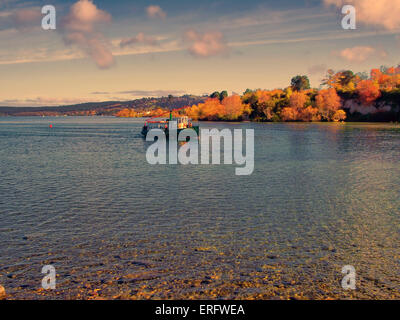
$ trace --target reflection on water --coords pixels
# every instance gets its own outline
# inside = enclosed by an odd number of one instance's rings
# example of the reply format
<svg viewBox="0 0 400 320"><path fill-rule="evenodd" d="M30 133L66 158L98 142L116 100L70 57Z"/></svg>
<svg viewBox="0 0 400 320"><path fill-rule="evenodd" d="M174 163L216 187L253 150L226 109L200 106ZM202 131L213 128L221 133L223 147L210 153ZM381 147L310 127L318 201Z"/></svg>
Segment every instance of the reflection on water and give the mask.
<svg viewBox="0 0 400 320"><path fill-rule="evenodd" d="M235 165L179 165L149 166L144 155L148 144L140 137L141 124L140 120L105 118L69 118L0 118L0 282L13 298L243 298L400 298L399 210L400 206L400 126L387 124L253 124L201 123L202 128L255 128L255 170L251 176L235 176ZM42 277L41 269L44 264L54 264L58 274L56 291L39 291ZM341 287L341 267L353 264L357 271L357 291L345 292Z"/></svg>

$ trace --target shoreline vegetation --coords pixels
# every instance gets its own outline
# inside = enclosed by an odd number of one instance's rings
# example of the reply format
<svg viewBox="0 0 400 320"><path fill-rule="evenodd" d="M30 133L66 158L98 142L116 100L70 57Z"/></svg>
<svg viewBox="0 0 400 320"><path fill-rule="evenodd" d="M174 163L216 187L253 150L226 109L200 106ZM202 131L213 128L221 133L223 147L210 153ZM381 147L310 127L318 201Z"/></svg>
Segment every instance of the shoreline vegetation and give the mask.
<svg viewBox="0 0 400 320"><path fill-rule="evenodd" d="M203 103L198 104L186 109L184 113L195 120L233 121L284 122L341 122L345 121L356 122L398 122L400 118L400 65L396 67L387 67L383 66L379 69L372 69L369 74L365 72L356 74L349 70L339 71L328 70L319 89L312 89L307 76L299 75L292 78L290 86L284 89L266 90L259 89L255 90L248 89L240 96L236 94L229 96L226 91L215 92Z"/></svg>
<svg viewBox="0 0 400 320"><path fill-rule="evenodd" d="M196 121L243 121L268 122L400 122L400 66L394 67L388 67L382 66L378 69L373 69L369 72L355 73L350 70L335 71L328 70L319 88L311 88L308 77L304 75L298 75L292 78L289 86L283 89L266 90L262 89L248 89L241 95L233 93L230 97L227 91L215 92L208 96L186 95L179 97L144 98L125 102L111 102L89 103L70 106L50 107L0 107L0 116L112 116L128 118L135 117L148 117L163 116L171 109L187 106L187 108L173 112L173 116L188 116Z"/></svg>
<svg viewBox="0 0 400 320"><path fill-rule="evenodd" d="M261 89L252 90L248 88L242 95L234 94L229 97L227 91L214 92L203 102L173 113L174 116L186 115L194 120L217 121L245 121L268 122L341 122L345 121L358 122L398 122L400 118L400 65L396 67L387 67L383 66L378 69L373 69L369 72L355 73L350 70L338 71L328 70L319 89L311 89L308 77L304 75L298 75L292 78L290 85L284 89L265 90ZM132 110L126 109L120 111L116 116L123 117L143 116ZM154 111L151 116L156 116L158 111Z"/></svg>

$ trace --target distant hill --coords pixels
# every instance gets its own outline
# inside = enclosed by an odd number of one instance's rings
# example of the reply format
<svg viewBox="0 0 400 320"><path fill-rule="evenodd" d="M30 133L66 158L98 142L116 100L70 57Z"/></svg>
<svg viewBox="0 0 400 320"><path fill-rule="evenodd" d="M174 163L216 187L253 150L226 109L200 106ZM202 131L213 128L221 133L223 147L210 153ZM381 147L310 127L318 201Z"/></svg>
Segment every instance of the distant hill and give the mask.
<svg viewBox="0 0 400 320"><path fill-rule="evenodd" d="M106 115L111 116L126 108L133 109L138 112L145 111L149 111L160 108L163 109L171 109L194 105L205 101L207 97L203 96L185 95L180 97L143 98L130 101L117 101L97 102L63 106L41 107L0 107L0 116L49 116L64 115L75 116Z"/></svg>

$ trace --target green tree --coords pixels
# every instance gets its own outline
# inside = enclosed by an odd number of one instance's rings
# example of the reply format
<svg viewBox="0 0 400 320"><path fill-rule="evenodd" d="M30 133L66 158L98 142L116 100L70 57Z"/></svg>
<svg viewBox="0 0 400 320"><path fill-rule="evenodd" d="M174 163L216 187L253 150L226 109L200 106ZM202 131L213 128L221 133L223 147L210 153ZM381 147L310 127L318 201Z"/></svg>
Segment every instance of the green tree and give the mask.
<svg viewBox="0 0 400 320"><path fill-rule="evenodd" d="M339 73L340 79L339 81L340 83L343 87L347 86L353 81L355 77L354 73L350 70L346 70Z"/></svg>
<svg viewBox="0 0 400 320"><path fill-rule="evenodd" d="M220 92L220 96L219 97L220 101L222 101L226 98L228 97L228 92L225 90Z"/></svg>
<svg viewBox="0 0 400 320"><path fill-rule="evenodd" d="M220 99L220 93L217 91L213 93L210 95L210 98L216 98Z"/></svg>
<svg viewBox="0 0 400 320"><path fill-rule="evenodd" d="M297 75L291 79L291 86L294 91L300 91L310 89L310 83L308 77L304 75L303 76L299 75Z"/></svg>

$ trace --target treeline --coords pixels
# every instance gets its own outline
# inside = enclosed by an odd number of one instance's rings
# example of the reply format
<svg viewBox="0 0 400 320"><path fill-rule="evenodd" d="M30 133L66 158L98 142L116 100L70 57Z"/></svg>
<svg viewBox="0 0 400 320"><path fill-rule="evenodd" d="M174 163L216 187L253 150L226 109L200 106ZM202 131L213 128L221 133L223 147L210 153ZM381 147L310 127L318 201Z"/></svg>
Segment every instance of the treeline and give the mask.
<svg viewBox="0 0 400 320"><path fill-rule="evenodd" d="M284 89L264 90L260 89L254 90L248 89L240 96L236 94L229 96L226 91L215 92L204 102L193 106L185 111L187 115L196 120L214 120L237 121L247 120L256 121L271 121L275 122L284 121L367 121L399 121L400 91L400 66L388 68L373 69L368 73L354 73L349 70L335 72L329 69L319 89L311 89L308 77L300 74L291 80L290 86Z"/></svg>
<svg viewBox="0 0 400 320"><path fill-rule="evenodd" d="M207 97L203 97L191 95L185 95L177 97L171 95L166 97L152 98L144 98L128 101L120 101L98 102L80 104L64 106L48 107L0 107L0 116L61 116L65 115L70 116L115 116L117 115L133 117L140 116L147 116L153 114L159 114L164 112L169 109L191 105L200 103L206 100Z"/></svg>

